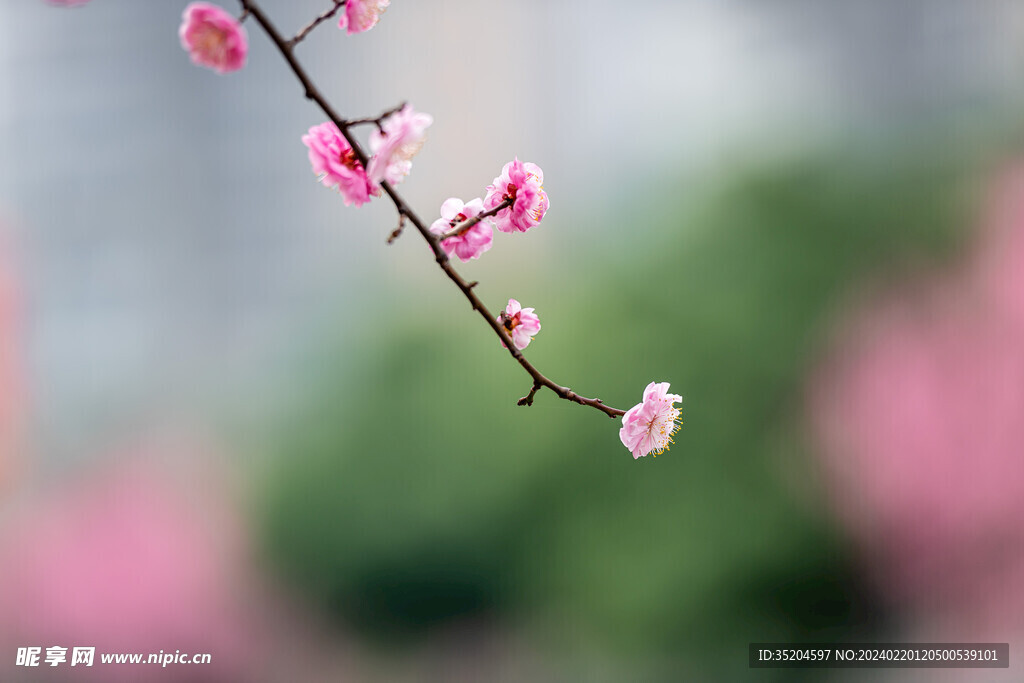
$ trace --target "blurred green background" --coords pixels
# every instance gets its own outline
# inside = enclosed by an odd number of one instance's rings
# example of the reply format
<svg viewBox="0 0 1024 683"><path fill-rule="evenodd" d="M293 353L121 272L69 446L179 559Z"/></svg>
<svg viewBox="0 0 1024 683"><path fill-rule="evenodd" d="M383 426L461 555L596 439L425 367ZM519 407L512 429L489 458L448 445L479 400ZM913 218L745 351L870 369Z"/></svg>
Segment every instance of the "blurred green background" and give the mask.
<svg viewBox="0 0 1024 683"><path fill-rule="evenodd" d="M326 345L309 358L310 389L277 436L263 514L267 553L301 592L374 640L409 648L459 619L480 619L527 631L538 650L586 669L597 658L607 681L629 675L677 680L681 672L722 680L747 679L746 643L851 640L886 629L884 612L862 584L822 505L814 463L807 458L799 422L801 382L827 334L829 318L858 281L885 276L898 266L939 261L955 242L971 197L962 170L949 156L838 150L704 182L702 200L691 210L676 212L669 199L687 185L653 187L621 204L628 222L607 229L627 231L642 244L629 254L588 244L576 270L539 269L517 283L520 300L536 307L544 327L526 353L544 372L584 393L625 409L639 400L646 381L668 381L683 397L683 427L665 456L634 461L618 440L619 421L541 392L532 409L515 406L529 381L443 278L378 314L357 345ZM505 295L485 281L478 291L495 309ZM793 680L795 671L757 672L763 680Z"/></svg>

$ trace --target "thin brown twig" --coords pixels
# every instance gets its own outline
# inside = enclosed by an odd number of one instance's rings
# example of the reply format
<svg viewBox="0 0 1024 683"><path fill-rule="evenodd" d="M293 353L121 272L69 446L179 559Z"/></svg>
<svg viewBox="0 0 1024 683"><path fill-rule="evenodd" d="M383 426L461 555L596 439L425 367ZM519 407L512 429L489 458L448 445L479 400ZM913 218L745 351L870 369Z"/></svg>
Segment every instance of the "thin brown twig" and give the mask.
<svg viewBox="0 0 1024 683"><path fill-rule="evenodd" d="M488 210L455 225L448 231L437 236L437 239L442 240L461 234L477 224L484 219L492 217L502 210L511 206L515 201L512 197L504 200L492 209Z"/></svg>
<svg viewBox="0 0 1024 683"><path fill-rule="evenodd" d="M389 245L393 243L402 233L404 229L406 218L404 214L399 214L399 221L398 225L391 233L386 241Z"/></svg>
<svg viewBox="0 0 1024 683"><path fill-rule="evenodd" d="M402 103L384 112L380 115L376 117L370 117L359 119L351 119L347 121L349 126L353 126L371 124L375 124L380 130L382 125L383 120L400 111L406 106L407 102L402 102Z"/></svg>
<svg viewBox="0 0 1024 683"><path fill-rule="evenodd" d="M346 0L333 0L333 7L319 15L309 24L304 27L292 38L288 42L289 47L293 47L306 38L309 33L322 23L330 19L346 4Z"/></svg>
<svg viewBox="0 0 1024 683"><path fill-rule="evenodd" d="M531 377L535 384L548 388L560 398L597 409L614 418L624 415L625 411L607 406L599 398L586 398L544 376L514 345L510 337L498 319L492 315L473 291L474 284L467 283L452 266L448 258L439 245L439 241L395 189L385 181L381 181L381 187L392 201L400 216L406 217L418 231L431 249L439 266L502 341L510 354ZM254 0L239 0L244 10L248 10L280 52L304 90L305 97L316 103L327 117L335 124L352 149L359 162L366 168L368 161L367 155L349 129L352 124L339 115L315 86L307 73L295 57L292 43L285 39Z"/></svg>

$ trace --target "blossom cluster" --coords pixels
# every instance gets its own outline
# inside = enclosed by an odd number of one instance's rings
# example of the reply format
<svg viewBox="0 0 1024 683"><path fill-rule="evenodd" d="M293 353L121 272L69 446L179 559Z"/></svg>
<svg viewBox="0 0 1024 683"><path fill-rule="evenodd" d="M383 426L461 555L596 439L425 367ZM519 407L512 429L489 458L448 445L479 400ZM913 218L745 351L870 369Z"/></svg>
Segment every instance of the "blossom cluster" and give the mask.
<svg viewBox="0 0 1024 683"><path fill-rule="evenodd" d="M491 247L493 235L492 226L503 232L525 232L540 223L548 208L549 202L543 187L543 171L535 164L522 162L517 158L503 166L502 173L487 187L484 199L476 198L465 204L457 198L450 198L441 206L441 217L431 225L430 232L443 237L441 245L447 254L455 253L463 262L477 258ZM488 217L459 230L459 225L481 214Z"/></svg>
<svg viewBox="0 0 1024 683"><path fill-rule="evenodd" d="M433 122L432 117L407 104L378 118L348 122L334 119L312 126L301 139L308 151L310 166L322 184L339 192L346 206L362 206L406 178L411 171L413 158L423 146L427 129ZM454 196L445 200L428 231L413 219L437 253L442 267L459 282L440 252L464 262L477 259L493 247L494 231L523 234L541 223L549 207L549 199L543 187L544 174L538 165L515 158L504 165L482 196L465 201ZM249 44L241 22L249 11L249 4L240 20L209 2L192 2L185 11L178 36L194 63L225 73L244 67ZM677 394L668 394L669 383L650 383L644 393L642 402L623 414L620 439L635 458L665 452L678 426L679 410L673 405L683 399ZM351 35L373 29L391 0L334 0L336 5L288 41L272 36L298 74L298 68L288 53L317 25L338 13L338 27ZM542 327L534 309L512 298L495 320L503 348L508 340L519 351L527 347ZM353 125L375 123L368 141L369 154L365 154L351 133ZM605 407L599 399L575 399L617 416L623 412ZM478 309L485 312L466 287L460 285ZM259 15L256 19L273 34ZM540 385L537 381L528 401Z"/></svg>
<svg viewBox="0 0 1024 683"><path fill-rule="evenodd" d="M347 137L334 122L325 122L309 129L302 141L308 148L308 155L313 170L325 186L335 188L341 194L346 205L360 206L381 193L380 184L385 181L393 185L402 182L411 169L413 157L423 145L426 129L434 121L430 115L415 111L411 105L405 105L400 110L385 118L370 137L369 145L372 155L365 169Z"/></svg>

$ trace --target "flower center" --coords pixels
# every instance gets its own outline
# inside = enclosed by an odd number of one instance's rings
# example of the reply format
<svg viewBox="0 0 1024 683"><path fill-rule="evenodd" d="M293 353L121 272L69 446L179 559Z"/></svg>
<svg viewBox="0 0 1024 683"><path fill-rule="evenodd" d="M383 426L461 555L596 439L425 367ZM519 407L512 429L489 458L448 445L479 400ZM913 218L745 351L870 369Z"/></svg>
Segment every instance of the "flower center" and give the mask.
<svg viewBox="0 0 1024 683"><path fill-rule="evenodd" d="M410 161L423 147L425 139L421 137L421 139L409 141L403 144L396 150L395 157L397 160L404 161Z"/></svg>
<svg viewBox="0 0 1024 683"><path fill-rule="evenodd" d="M543 201L546 196L542 188L539 188L539 194L541 201L537 205L531 212L532 218L539 223L543 216L542 208L543 208L544 201Z"/></svg>
<svg viewBox="0 0 1024 683"><path fill-rule="evenodd" d="M647 438L653 447L652 451L654 455L661 454L668 450L673 441L671 437L678 431L679 426L676 422L680 414L679 410L675 408L668 401L661 401L661 405L657 412L648 425Z"/></svg>
<svg viewBox="0 0 1024 683"><path fill-rule="evenodd" d="M507 313L504 318L504 326L509 333L521 324L520 316L520 312L518 312L511 316L510 317Z"/></svg>
<svg viewBox="0 0 1024 683"><path fill-rule="evenodd" d="M506 189L506 193L503 197L504 200L510 200L515 201L517 196L518 188L515 184L509 182Z"/></svg>
<svg viewBox="0 0 1024 683"><path fill-rule="evenodd" d="M449 221L450 228L455 228L459 224L469 219L464 213L458 213L453 219ZM469 228L459 231L457 236L461 236L467 232Z"/></svg>
<svg viewBox="0 0 1024 683"><path fill-rule="evenodd" d="M351 148L341 153L340 158L341 163L347 168L351 170L354 170L358 164L358 160L355 155L354 150Z"/></svg>
<svg viewBox="0 0 1024 683"><path fill-rule="evenodd" d="M200 52L217 61L223 61L227 50L225 33L214 26L209 24L203 24L197 31L195 35L195 44Z"/></svg>

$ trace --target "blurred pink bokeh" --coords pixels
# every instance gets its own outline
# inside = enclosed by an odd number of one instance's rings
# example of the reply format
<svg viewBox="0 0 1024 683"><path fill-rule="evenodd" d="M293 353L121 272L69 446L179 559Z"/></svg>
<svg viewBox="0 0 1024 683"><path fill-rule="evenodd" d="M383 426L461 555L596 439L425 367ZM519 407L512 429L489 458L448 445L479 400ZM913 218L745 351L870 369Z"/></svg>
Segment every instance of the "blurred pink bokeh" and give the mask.
<svg viewBox="0 0 1024 683"><path fill-rule="evenodd" d="M974 245L966 261L935 275L907 283L864 306L841 326L840 340L810 381L808 406L833 507L857 545L876 589L917 629L954 640L989 638L1002 641L1024 631L1024 160L1001 170L989 187Z"/></svg>
<svg viewBox="0 0 1024 683"><path fill-rule="evenodd" d="M270 681L327 670L332 678L348 677L349 659L336 633L311 616L305 605L287 595L261 568L240 503L224 454L181 429L118 437L129 446L104 450L54 477L28 443L28 386L25 362L25 299L6 234L0 229L0 576L0 653L0 680L67 680L73 647L96 647L94 667L75 667L74 678L86 681L186 680L199 682ZM210 653L210 664L101 665L100 653L160 653ZM22 647L41 647L40 666L29 670L15 665L15 652ZM67 662L52 668L44 663L46 647L67 647Z"/></svg>
<svg viewBox="0 0 1024 683"><path fill-rule="evenodd" d="M244 599L254 588L242 533L208 471L158 465L151 452L131 452L110 461L113 466L96 469L32 497L3 519L0 535L0 646L12 654L17 647L48 646L95 646L98 666L100 652L169 652L212 653L212 664L163 668L163 680L226 681L256 679L263 650L257 610ZM81 680L141 680L138 666L106 666L74 671ZM191 462L196 451L185 448L170 454ZM158 668L146 668L147 681Z"/></svg>
<svg viewBox="0 0 1024 683"><path fill-rule="evenodd" d="M19 289L9 263L2 256L5 252L2 231L0 231L0 492L5 491L16 472L23 443L26 408L25 386L23 378L21 343L22 337L19 322Z"/></svg>

